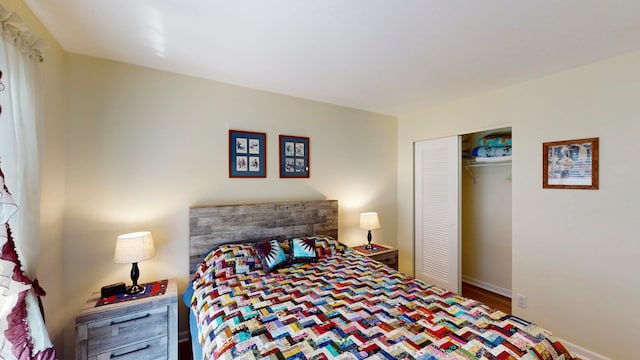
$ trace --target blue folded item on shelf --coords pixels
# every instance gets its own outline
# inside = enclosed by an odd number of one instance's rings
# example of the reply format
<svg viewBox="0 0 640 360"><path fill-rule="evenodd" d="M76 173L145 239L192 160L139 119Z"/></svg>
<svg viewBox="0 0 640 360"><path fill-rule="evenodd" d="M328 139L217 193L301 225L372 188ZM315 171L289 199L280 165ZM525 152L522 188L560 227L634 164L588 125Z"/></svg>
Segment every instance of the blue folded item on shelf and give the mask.
<svg viewBox="0 0 640 360"><path fill-rule="evenodd" d="M483 146L479 147L473 148L472 155L476 157L497 157L508 156L512 155L512 151L511 146Z"/></svg>
<svg viewBox="0 0 640 360"><path fill-rule="evenodd" d="M484 146L498 147L503 146L511 146L512 144L511 134L491 134L493 135L488 135L478 139L477 145L481 147Z"/></svg>

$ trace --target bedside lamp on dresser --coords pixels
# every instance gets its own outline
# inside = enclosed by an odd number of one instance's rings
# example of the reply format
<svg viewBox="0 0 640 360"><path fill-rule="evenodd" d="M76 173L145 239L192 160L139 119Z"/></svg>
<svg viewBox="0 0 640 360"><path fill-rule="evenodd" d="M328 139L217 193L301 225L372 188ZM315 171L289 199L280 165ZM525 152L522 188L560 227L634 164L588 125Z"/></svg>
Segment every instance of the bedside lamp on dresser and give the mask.
<svg viewBox="0 0 640 360"><path fill-rule="evenodd" d="M178 360L177 317L177 286L175 280L166 279L138 285L139 271L137 262L153 257L156 253L150 232L138 232L118 236L115 249L114 262L132 264L131 273L132 286L125 290L123 282L118 284L121 290L117 291L105 291L105 288L112 290L116 287L109 285L91 295L76 317L76 360L100 359L139 360Z"/></svg>
<svg viewBox="0 0 640 360"><path fill-rule="evenodd" d="M155 255L155 249L151 232L145 231L143 232L139 232L124 234L117 237L114 258L114 263L131 263L132 265L130 276L132 281L132 286L127 288L127 294L135 294L143 292L145 289L138 285L139 273L138 262L151 258Z"/></svg>
<svg viewBox="0 0 640 360"><path fill-rule="evenodd" d="M368 230L367 239L368 242L365 248L369 250L373 249L372 241L372 237L371 230L378 229L380 228L380 223L377 212L366 212L360 214L360 228L364 230Z"/></svg>
<svg viewBox="0 0 640 360"><path fill-rule="evenodd" d="M371 230L380 228L381 226L377 212L366 212L360 214L360 228L368 231L367 236L367 244L353 247L353 249L362 255L384 264L398 271L398 250L393 247L385 245L372 244L372 237Z"/></svg>
<svg viewBox="0 0 640 360"><path fill-rule="evenodd" d="M98 306L97 303L101 300L99 291L95 292L82 308L76 317L76 360L101 359L169 360L178 360L178 350L177 288L175 280L168 280L164 294Z"/></svg>

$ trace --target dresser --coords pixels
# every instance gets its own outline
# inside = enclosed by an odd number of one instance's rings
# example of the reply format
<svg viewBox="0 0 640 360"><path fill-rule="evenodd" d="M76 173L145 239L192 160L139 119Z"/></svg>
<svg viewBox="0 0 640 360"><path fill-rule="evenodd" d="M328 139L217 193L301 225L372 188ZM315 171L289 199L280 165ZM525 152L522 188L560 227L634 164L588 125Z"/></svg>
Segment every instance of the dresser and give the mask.
<svg viewBox="0 0 640 360"><path fill-rule="evenodd" d="M161 295L95 307L100 295L96 293L87 301L76 317L76 360L90 359L95 360L111 359L124 360L156 360L161 359L178 360L177 319L177 286L175 281L169 280L165 293Z"/></svg>
<svg viewBox="0 0 640 360"><path fill-rule="evenodd" d="M373 252L373 253L361 251L357 248L352 248L360 254L382 263L398 271L398 250L393 247L385 245L380 245L376 244L376 246L380 246L385 248L384 250Z"/></svg>

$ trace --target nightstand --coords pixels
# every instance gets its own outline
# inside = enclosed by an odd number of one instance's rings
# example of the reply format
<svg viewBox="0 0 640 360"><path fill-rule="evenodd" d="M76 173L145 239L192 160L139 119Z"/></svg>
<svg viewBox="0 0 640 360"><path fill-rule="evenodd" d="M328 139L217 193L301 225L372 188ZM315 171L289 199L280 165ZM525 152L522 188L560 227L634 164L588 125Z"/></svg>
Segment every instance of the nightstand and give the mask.
<svg viewBox="0 0 640 360"><path fill-rule="evenodd" d="M367 252L360 250L356 247L352 248L357 252L362 255L383 263L388 266L398 271L398 249L387 245L374 244L377 246L387 248L384 250L373 252Z"/></svg>
<svg viewBox="0 0 640 360"><path fill-rule="evenodd" d="M161 359L178 360L177 317L177 286L175 280L169 280L165 293L160 295L95 307L100 296L99 292L94 293L86 303L76 317L76 360L93 359L97 360L108 359L116 359L120 360L131 359Z"/></svg>

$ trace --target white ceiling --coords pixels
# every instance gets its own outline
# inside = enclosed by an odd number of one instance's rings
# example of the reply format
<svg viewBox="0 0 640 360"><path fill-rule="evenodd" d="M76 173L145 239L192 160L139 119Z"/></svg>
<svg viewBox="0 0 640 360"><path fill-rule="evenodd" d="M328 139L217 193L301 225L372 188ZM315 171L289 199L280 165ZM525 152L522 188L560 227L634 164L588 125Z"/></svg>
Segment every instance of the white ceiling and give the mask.
<svg viewBox="0 0 640 360"><path fill-rule="evenodd" d="M428 106L519 83L560 71L640 49L640 0L276 0L24 0L66 51L109 59L148 67L391 115L403 115L421 110Z"/></svg>

